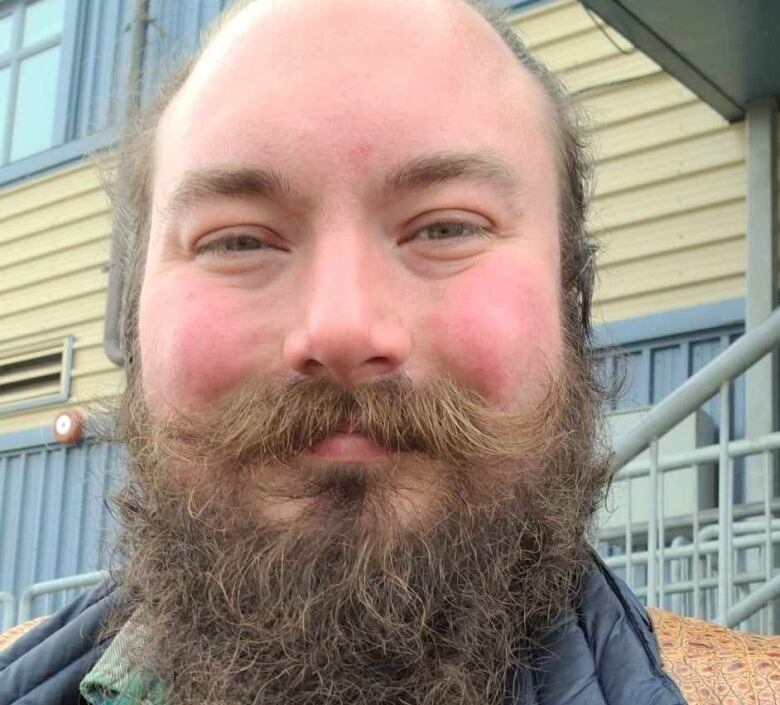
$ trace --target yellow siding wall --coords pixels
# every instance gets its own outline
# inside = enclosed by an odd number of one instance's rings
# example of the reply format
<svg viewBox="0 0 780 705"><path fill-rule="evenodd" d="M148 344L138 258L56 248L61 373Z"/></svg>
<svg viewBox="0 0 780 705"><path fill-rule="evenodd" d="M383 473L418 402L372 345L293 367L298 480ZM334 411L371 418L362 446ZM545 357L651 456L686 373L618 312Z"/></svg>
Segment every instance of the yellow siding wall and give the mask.
<svg viewBox="0 0 780 705"><path fill-rule="evenodd" d="M591 116L598 167L591 227L603 242L596 320L616 320L732 298L744 295L745 165L743 125L729 126L721 117L637 50L625 56L616 50L577 2L567 0L539 6L516 16L514 26L531 50L562 78L571 91L584 91L578 97ZM123 376L106 358L102 349L109 220L107 205L94 168L79 164L0 192L0 350L55 336L75 335L72 395L69 407L114 394ZM34 411L0 416L0 433L50 423L58 409L46 407ZM631 48L622 37L607 29L621 46Z"/></svg>
<svg viewBox="0 0 780 705"><path fill-rule="evenodd" d="M638 50L626 55L619 52L596 26L595 21L579 4L570 0L540 6L517 16L513 25L535 55L559 75L570 91L581 92L576 99L590 115L597 167L591 227L602 243L595 322L617 320L744 296L745 278L745 124L731 125ZM605 29L621 48L630 51L631 45L611 28Z"/></svg>
<svg viewBox="0 0 780 705"><path fill-rule="evenodd" d="M107 200L100 187L96 169L83 163L0 191L0 352L51 338L75 337L70 408L117 392L122 374L108 360L102 350L102 340L109 247L108 235L110 222ZM59 407L41 407L33 410L0 415L0 433L50 424Z"/></svg>

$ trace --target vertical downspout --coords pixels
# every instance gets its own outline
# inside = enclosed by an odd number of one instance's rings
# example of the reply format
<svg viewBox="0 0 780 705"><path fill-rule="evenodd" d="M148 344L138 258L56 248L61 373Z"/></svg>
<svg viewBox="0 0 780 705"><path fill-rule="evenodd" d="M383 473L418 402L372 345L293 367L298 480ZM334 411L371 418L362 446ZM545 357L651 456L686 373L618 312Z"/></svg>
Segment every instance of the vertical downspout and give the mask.
<svg viewBox="0 0 780 705"><path fill-rule="evenodd" d="M753 329L770 315L777 303L777 189L777 98L767 97L750 102L746 111L747 133L747 245L746 286L746 332ZM777 430L779 385L777 353L771 353L746 372L746 435L750 440ZM748 460L744 501L748 502L762 500L764 491L763 464L761 457Z"/></svg>
<svg viewBox="0 0 780 705"><path fill-rule="evenodd" d="M126 83L126 98L125 116L132 115L140 108L143 85L143 69L146 41L146 33L149 22L148 11L148 0L135 0L135 4L131 30L131 46ZM124 285L124 274L116 259L116 254L112 238L112 250L110 260L103 347L108 359L117 366L123 367L125 363L120 337L121 319L121 302Z"/></svg>

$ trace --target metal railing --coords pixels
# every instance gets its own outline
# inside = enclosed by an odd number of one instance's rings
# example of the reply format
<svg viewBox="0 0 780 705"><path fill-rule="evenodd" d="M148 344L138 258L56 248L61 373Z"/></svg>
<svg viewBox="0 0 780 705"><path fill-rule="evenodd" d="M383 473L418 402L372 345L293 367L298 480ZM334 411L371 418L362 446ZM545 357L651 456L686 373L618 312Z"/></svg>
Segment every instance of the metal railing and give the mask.
<svg viewBox="0 0 780 705"><path fill-rule="evenodd" d="M780 308L759 326L747 333L655 407L641 422L614 441L613 488L624 484L628 515L620 537L614 531L598 538L609 551L622 546L622 555L606 555L607 564L623 573L634 590L651 606L684 605L683 614L713 619L733 627L753 615L780 594L780 579L775 574L775 553L780 553L780 501L776 497L773 456L780 448L780 433L773 433L754 440L730 440L732 383L738 376L780 345ZM717 510L702 510L697 506L689 516L670 518L664 509L665 473L689 467L694 476L694 498L699 499L699 467L716 464L718 485ZM659 439L719 392L720 439L717 444L663 457L659 456ZM751 468L762 459L764 501L743 507L734 503L734 471L735 459L753 457ZM631 482L644 477L649 478L648 519L639 525L631 515ZM763 631L774 631L774 621L770 608L762 618ZM647 448L648 461L626 465ZM737 562L745 564L745 571L734 570ZM737 599L738 591L748 593ZM761 585L751 592L750 585ZM667 533L669 523L675 528Z"/></svg>
<svg viewBox="0 0 780 705"><path fill-rule="evenodd" d="M0 591L0 605L2 605L3 615L2 628L0 631L3 632L11 628L15 624L16 610L16 602L14 596L7 592Z"/></svg>
<svg viewBox="0 0 780 705"><path fill-rule="evenodd" d="M99 583L109 575L103 571L82 574L31 584L22 594L19 604L17 623L22 623L31 619L33 615L33 603L36 597L44 595L50 597L54 594L80 588L88 587ZM50 612L48 603L46 612Z"/></svg>

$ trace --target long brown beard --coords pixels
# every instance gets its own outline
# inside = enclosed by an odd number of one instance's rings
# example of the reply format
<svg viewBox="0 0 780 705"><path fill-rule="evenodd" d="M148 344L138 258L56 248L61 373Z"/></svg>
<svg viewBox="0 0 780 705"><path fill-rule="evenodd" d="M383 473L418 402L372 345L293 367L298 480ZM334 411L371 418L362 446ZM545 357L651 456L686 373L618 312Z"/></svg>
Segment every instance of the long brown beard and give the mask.
<svg viewBox="0 0 780 705"><path fill-rule="evenodd" d="M554 619L576 599L577 585L585 563L586 529L606 485L607 465L595 442L601 411L586 366L569 358L540 407L518 414L501 413L448 378L417 385L399 374L350 390L323 381L263 382L205 416L156 420L149 414L133 373L120 413L119 434L129 451L128 481L117 500L126 527L118 544L124 562L118 576L147 638L140 651L131 655L135 666L163 683L171 703L441 704L445 703L500 703L511 664L520 664ZM345 417L356 423L364 434L390 450L425 461L432 472L429 507L402 523L393 508L411 480L403 462L391 467L335 466L313 472L295 460L315 442L330 435ZM270 522L259 511L265 502L289 496L304 502L307 509L288 521Z"/></svg>

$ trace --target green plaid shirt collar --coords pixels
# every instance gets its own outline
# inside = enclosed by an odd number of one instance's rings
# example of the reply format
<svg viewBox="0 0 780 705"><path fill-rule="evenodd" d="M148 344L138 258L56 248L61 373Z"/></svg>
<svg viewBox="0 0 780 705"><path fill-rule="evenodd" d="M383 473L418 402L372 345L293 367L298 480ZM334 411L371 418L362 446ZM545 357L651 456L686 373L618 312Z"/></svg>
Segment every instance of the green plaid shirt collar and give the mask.
<svg viewBox="0 0 780 705"><path fill-rule="evenodd" d="M136 649L145 641L142 627L136 618L131 617L115 637L106 651L91 670L80 683L80 691L83 698L91 705L166 705L161 684L131 670L128 655L132 649Z"/></svg>

